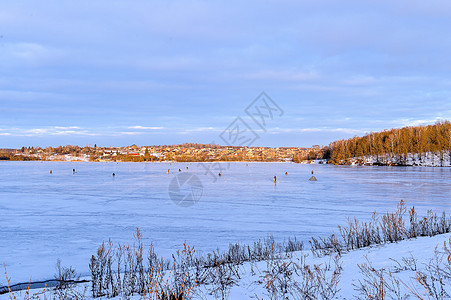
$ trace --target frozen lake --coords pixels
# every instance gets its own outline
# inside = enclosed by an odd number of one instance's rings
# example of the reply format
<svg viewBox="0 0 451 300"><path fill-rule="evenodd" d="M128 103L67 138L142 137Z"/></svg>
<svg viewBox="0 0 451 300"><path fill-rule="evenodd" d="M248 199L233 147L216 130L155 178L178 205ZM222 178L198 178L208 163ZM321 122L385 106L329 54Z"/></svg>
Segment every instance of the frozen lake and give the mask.
<svg viewBox="0 0 451 300"><path fill-rule="evenodd" d="M82 275L88 275L89 259L101 242L111 237L115 243L132 243L134 227L141 227L147 245L152 241L159 254L169 255L181 248L185 240L199 251L228 247L229 242L251 242L270 234L279 240L295 236L305 241L314 236L330 234L339 224L345 224L348 217L356 216L367 220L375 209L379 212L393 211L400 200L405 200L407 206L415 205L421 214L428 209L451 212L451 168L404 167L359 167L281 163L231 163L215 181L211 174L206 173L206 168L211 167L214 175L218 175L217 165L192 163L111 163L53 162L0 162L0 262L5 262L13 282L28 281L32 274L33 281L53 278L56 260L60 257L64 266L73 265ZM198 202L189 207L178 205L169 197L168 188L174 177L187 172L196 175L201 185L194 189ZM180 192L183 196L191 191L188 182ZM318 182L308 181L313 169ZM277 185L273 183L272 176L277 176ZM6 284L2 275L0 285ZM224 170L228 164L222 163Z"/></svg>

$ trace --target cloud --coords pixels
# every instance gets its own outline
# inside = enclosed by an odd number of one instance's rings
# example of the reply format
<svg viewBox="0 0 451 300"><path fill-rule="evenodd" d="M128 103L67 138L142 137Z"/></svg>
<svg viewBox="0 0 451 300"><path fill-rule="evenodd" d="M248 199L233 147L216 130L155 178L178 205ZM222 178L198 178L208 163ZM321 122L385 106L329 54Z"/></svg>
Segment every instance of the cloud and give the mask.
<svg viewBox="0 0 451 300"><path fill-rule="evenodd" d="M394 122L403 126L412 126L427 125L434 124L439 121L446 120L448 119L440 117L434 117L436 118L428 119L415 119L411 118L396 120Z"/></svg>
<svg viewBox="0 0 451 300"><path fill-rule="evenodd" d="M145 133L141 132L119 132L119 134L124 135L141 135Z"/></svg>
<svg viewBox="0 0 451 300"><path fill-rule="evenodd" d="M132 129L148 130L160 130L165 128L163 127L151 127L141 126L137 125L139 126L131 126L127 128Z"/></svg>
<svg viewBox="0 0 451 300"><path fill-rule="evenodd" d="M33 128L4 128L0 129L0 135L17 136L31 137L34 136L81 136L109 136L132 135L140 135L147 134L151 133L145 130L151 130L151 131L164 129L164 127L155 127L131 126L126 128L133 129L137 129L141 131L124 131L123 128L112 128L108 127L104 128L82 128L78 126L47 126L49 127Z"/></svg>
<svg viewBox="0 0 451 300"><path fill-rule="evenodd" d="M24 41L25 42L8 42L2 45L2 54L0 57L0 63L5 67L15 67L19 66L24 67L35 67L52 64L63 58L62 51L52 47L40 43Z"/></svg>
<svg viewBox="0 0 451 300"><path fill-rule="evenodd" d="M55 126L54 128L59 130L63 130L76 129L80 129L80 127L76 126L71 126L65 127L59 126Z"/></svg>
<svg viewBox="0 0 451 300"><path fill-rule="evenodd" d="M213 131L221 131L225 129L223 129L212 127L198 127L196 128L189 128L184 130L184 132L196 132Z"/></svg>
<svg viewBox="0 0 451 300"><path fill-rule="evenodd" d="M267 80L288 81L288 82L295 81L309 81L320 78L320 75L316 72L311 71L309 72L303 72L291 70L261 70L263 71L258 71L242 75L240 76L245 79L262 80Z"/></svg>
<svg viewBox="0 0 451 300"><path fill-rule="evenodd" d="M82 129L77 126L50 126L52 127L32 128L13 128L5 129L7 128L0 129L0 131L5 131L7 132L0 133L1 135L16 136L30 137L35 136L55 136L74 135L78 135L93 136L98 134L94 133L88 130Z"/></svg>
<svg viewBox="0 0 451 300"><path fill-rule="evenodd" d="M369 132L369 130L356 129L350 128L341 128L323 127L319 127L317 128L280 128L268 129L268 132L272 134L276 134L280 132L289 133L304 133L325 132L330 132L328 133L335 132L349 134L365 134Z"/></svg>

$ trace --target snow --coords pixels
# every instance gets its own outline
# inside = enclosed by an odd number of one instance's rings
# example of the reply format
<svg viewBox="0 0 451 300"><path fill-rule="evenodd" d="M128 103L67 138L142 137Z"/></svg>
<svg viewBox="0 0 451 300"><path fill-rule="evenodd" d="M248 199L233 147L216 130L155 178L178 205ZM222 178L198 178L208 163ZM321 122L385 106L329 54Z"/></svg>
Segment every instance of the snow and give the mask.
<svg viewBox="0 0 451 300"><path fill-rule="evenodd" d="M88 261L102 241L111 237L114 243L131 243L135 227L141 227L147 245L153 243L158 254L168 257L182 246L185 239L200 252L226 248L230 242L250 243L271 233L278 241L295 236L304 241L312 237L329 235L339 225L345 224L348 217L355 216L363 220L369 219L374 210L381 212L392 211L402 198L408 206L415 206L420 215L430 209L449 212L451 190L450 186L451 168L334 166L321 164L305 165L289 163L232 163L228 164L184 163L109 163L69 162L0 162L0 236L0 262L5 262L12 283L25 282L32 276L34 281L54 278L56 260L60 257L64 266L72 266L84 276L89 276ZM178 169L197 175L203 184L202 197L191 207L177 206L168 196L168 185L178 173ZM318 182L308 181L313 170ZM272 182L272 176L277 176L277 185ZM0 277L0 285L6 284L4 278ZM216 176L220 168L222 173L220 179Z"/></svg>
<svg viewBox="0 0 451 300"><path fill-rule="evenodd" d="M328 160L326 159L316 159L314 160L309 160L301 161L300 164L327 164Z"/></svg>
<svg viewBox="0 0 451 300"><path fill-rule="evenodd" d="M48 157L47 156L47 160L52 161L77 161L88 162L89 160L89 155L85 154L79 155L81 156L76 156L68 154L63 155L57 154L55 154Z"/></svg>
<svg viewBox="0 0 451 300"><path fill-rule="evenodd" d="M413 257L416 261L417 271L424 271L426 266L434 257L434 251L443 249L444 243L451 243L451 233L429 237L422 237L414 239L406 240L396 243L387 244L364 248L343 254L341 258L341 266L342 270L338 287L339 291L333 299L354 299L360 295L356 287L363 278L358 266L370 262L372 267L378 270L383 269L392 272L395 277L405 284L400 284L402 293L409 293L407 286L415 289L424 295L425 291L421 287L415 280L415 272L408 268L404 269L399 267L398 261L403 266L402 259ZM241 279L230 289L229 300L252 299L267 299L267 293L261 281L265 274L266 266L267 262L264 261L256 263L244 263L240 268ZM315 265L319 265L323 266L331 261L331 257L314 257L309 250L308 251L296 252L291 260L298 263L301 258L305 257L305 263L311 266ZM193 299L216 299L211 292L211 286L198 286ZM82 291L84 287L88 288L86 295L89 298L89 283L79 285L78 290ZM448 294L451 294L451 286L449 280L445 288ZM9 299L9 294L0 295L0 299ZM24 291L14 293L19 297L24 296ZM32 294L42 291L42 289L31 290ZM142 299L137 294L130 299ZM52 291L48 288L47 293Z"/></svg>
<svg viewBox="0 0 451 300"><path fill-rule="evenodd" d="M451 234L445 234L432 237L424 237L402 241L398 243L381 245L352 251L342 256L342 271L338 287L339 291L334 299L355 299L358 293L354 288L363 277L359 270L358 266L370 261L372 265L375 269L381 269L392 270L396 276L408 284L412 284L416 285L413 279L415 272L408 270L397 272L395 271L397 264L394 260L401 262L403 257L407 258L413 256L417 261L418 269L424 269L424 264L427 264L434 256L434 251L437 246L442 247L444 242L449 241ZM265 288L254 283L264 274L257 272L256 276L250 276L250 268L248 263L243 269L247 275L243 275L243 279L238 286L232 288L229 300L240 299L247 299L254 298L257 294L259 299L265 298ZM308 251L297 252L292 261L296 261L304 254L308 255L306 264L311 265L328 263L331 257L323 257L319 258L315 257ZM265 270L266 262L260 262L258 267L253 269ZM451 287L448 283L448 291L451 295ZM405 292L408 292L404 286Z"/></svg>
<svg viewBox="0 0 451 300"><path fill-rule="evenodd" d="M407 166L414 166L437 167L451 167L451 153L445 151L443 152L430 152L419 154L408 153L405 161L400 157L393 155L369 156L356 158L351 160L352 164L361 164L362 162L367 165L382 164L388 164L386 165L395 164L393 165L399 164Z"/></svg>

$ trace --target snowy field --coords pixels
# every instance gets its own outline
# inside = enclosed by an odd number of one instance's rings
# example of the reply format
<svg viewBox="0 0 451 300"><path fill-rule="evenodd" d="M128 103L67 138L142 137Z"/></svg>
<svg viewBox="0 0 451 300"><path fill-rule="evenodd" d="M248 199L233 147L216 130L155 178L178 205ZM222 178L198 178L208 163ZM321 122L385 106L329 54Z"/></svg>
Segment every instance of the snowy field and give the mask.
<svg viewBox="0 0 451 300"><path fill-rule="evenodd" d="M0 255L0 261L5 263L13 283L29 281L31 275L34 281L54 278L56 260L60 258L65 266L72 265L83 276L89 275L88 260L103 240L110 238L116 243L131 243L135 227L140 227L144 235L144 244L154 243L158 255L168 256L181 248L185 239L199 251L208 251L227 247L230 242L250 243L269 234L280 240L295 236L304 241L312 237L328 235L339 225L345 224L348 217L356 216L363 220L368 219L374 210L380 212L393 211L402 198L408 207L414 205L421 216L429 209L450 212L451 168L404 167L365 167L318 165L304 165L288 163L223 163L221 172L216 164L186 163L109 163L59 162L0 162ZM177 205L169 198L168 187L176 175L187 172L195 174L201 182L201 196L194 205L187 207ZM403 251L419 251L422 239L403 242ZM312 169L318 181L309 181ZM5 284L4 278L0 278L0 286ZM273 184L273 176L277 176L277 183ZM213 173L206 172L209 167Z"/></svg>

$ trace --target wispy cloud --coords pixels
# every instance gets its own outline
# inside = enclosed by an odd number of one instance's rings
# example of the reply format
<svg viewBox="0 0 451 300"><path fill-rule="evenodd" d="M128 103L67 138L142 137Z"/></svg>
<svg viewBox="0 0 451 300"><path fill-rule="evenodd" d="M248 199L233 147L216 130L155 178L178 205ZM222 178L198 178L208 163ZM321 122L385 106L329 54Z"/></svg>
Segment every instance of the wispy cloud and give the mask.
<svg viewBox="0 0 451 300"><path fill-rule="evenodd" d="M9 136L28 137L39 136L43 137L60 136L106 136L137 135L143 135L155 132L155 130L163 129L165 127L151 127L135 126L111 128L112 127L100 128L84 128L77 126L47 126L49 127L31 128L0 128L0 135ZM126 128L140 130L138 131L131 131L123 130Z"/></svg>
<svg viewBox="0 0 451 300"><path fill-rule="evenodd" d="M147 130L160 130L165 128L163 127L153 127L141 126L137 125L139 126L131 126L127 128L132 129Z"/></svg>
<svg viewBox="0 0 451 300"><path fill-rule="evenodd" d="M292 82L293 81L310 81L315 79L319 79L320 77L319 73L313 71L305 72L293 70L260 70L262 71L257 71L239 76L246 79L261 80L272 80Z"/></svg>
<svg viewBox="0 0 451 300"><path fill-rule="evenodd" d="M80 129L80 127L76 126L66 126L68 127L60 126L56 126L53 128L60 130L67 130L76 129Z"/></svg>
<svg viewBox="0 0 451 300"><path fill-rule="evenodd" d="M141 135L145 133L141 132L133 132L127 131L126 131L119 132L119 135Z"/></svg>
<svg viewBox="0 0 451 300"><path fill-rule="evenodd" d="M24 66L22 65L35 66L44 65L50 62L52 62L60 59L61 55L60 51L51 47L45 45L41 43L31 42L18 42L14 43L8 42L3 44L2 55L0 58L0 62L5 66Z"/></svg>
<svg viewBox="0 0 451 300"><path fill-rule="evenodd" d="M32 137L30 136L53 136L74 135L79 135L94 136L98 134L85 129L81 129L80 127L76 126L51 126L53 127L29 128L4 128L0 129L0 135Z"/></svg>
<svg viewBox="0 0 451 300"><path fill-rule="evenodd" d="M216 131L222 131L225 129L223 128L219 129L221 128L211 127L197 127L193 128L189 128L182 130L185 132L195 132Z"/></svg>
<svg viewBox="0 0 451 300"><path fill-rule="evenodd" d="M434 124L439 121L450 120L450 117L449 119L441 117L434 117L436 118L424 119L416 119L412 118L400 119L394 121L395 124L398 124L402 126L412 126L425 125L429 125Z"/></svg>
<svg viewBox="0 0 451 300"><path fill-rule="evenodd" d="M370 132L367 130L348 128L343 128L323 127L319 127L317 128L276 128L268 130L268 132L272 134L276 134L281 132L288 133L305 133L324 132L335 132L349 134L364 134Z"/></svg>

